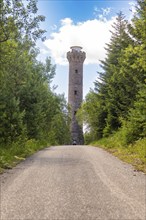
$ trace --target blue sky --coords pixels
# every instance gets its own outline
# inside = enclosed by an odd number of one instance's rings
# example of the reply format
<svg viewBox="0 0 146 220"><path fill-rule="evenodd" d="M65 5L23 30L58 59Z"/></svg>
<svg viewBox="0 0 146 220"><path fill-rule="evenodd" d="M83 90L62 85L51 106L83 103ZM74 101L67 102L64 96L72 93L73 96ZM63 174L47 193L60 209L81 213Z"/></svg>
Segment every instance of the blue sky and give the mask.
<svg viewBox="0 0 146 220"><path fill-rule="evenodd" d="M115 20L116 15L121 9L129 21L131 19L134 12L133 4L135 3L135 0L111 0L98 0L94 1L90 0L86 0L82 1L78 0L71 1L67 0L38 0L38 14L44 15L46 19L40 27L43 28L47 31L46 36L47 38L45 42L38 42L38 46L41 52L38 58L43 62L46 56L51 56L53 64L56 64L56 75L53 81L53 84L58 85L56 92L61 94L64 93L67 99L68 93L68 62L66 58L66 54L70 49L70 47L75 45L82 46L85 52L87 57L84 64L84 77L83 84L84 82L83 92L85 97L89 90L94 88L94 82L98 76L96 72L100 70L100 60L105 58L105 44L109 42L111 36L110 31L112 29L112 25Z"/></svg>

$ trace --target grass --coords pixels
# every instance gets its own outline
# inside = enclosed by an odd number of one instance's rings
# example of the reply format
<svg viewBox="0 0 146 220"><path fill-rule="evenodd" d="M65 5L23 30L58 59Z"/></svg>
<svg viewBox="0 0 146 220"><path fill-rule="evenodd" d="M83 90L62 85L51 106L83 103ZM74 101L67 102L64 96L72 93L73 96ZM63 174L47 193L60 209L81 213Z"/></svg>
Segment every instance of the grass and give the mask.
<svg viewBox="0 0 146 220"><path fill-rule="evenodd" d="M43 149L45 147L49 145L44 141L37 141L32 139L30 140L29 140L24 143L19 142L11 144L12 145L1 145L0 148L0 173L3 173L5 169L10 169L12 168L21 161L25 160L25 158L33 154L39 150Z"/></svg>
<svg viewBox="0 0 146 220"><path fill-rule="evenodd" d="M103 148L119 158L124 161L131 164L135 167L136 170L145 172L146 174L146 138L141 139L135 142L134 144L126 145L124 143L118 135L113 135L113 136L106 138L104 138L98 141L92 142L91 145L96 146ZM44 148L49 145L44 141L42 142L31 139L32 140L29 140L24 143L18 142L11 145L7 146L4 145L0 146L0 173L1 173L6 169L10 169L12 168L21 161L25 160L25 158Z"/></svg>
<svg viewBox="0 0 146 220"><path fill-rule="evenodd" d="M98 141L91 143L93 146L97 146L102 148L106 150L119 158L124 161L128 163L133 165L137 171L141 171L145 173L146 173L146 138L140 139L134 143L132 144L127 145L127 146L122 144L122 143L114 134L113 136L106 138L104 138Z"/></svg>

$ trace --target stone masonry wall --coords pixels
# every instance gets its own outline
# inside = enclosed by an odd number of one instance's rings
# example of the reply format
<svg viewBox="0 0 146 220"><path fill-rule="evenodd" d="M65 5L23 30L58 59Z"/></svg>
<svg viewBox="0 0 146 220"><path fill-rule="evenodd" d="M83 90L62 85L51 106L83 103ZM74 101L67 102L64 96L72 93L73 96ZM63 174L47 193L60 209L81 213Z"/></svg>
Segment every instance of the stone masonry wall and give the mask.
<svg viewBox="0 0 146 220"><path fill-rule="evenodd" d="M82 52L80 49L82 48L78 47L77 48L78 49L77 51L75 46L75 48L73 47L71 47L72 50L67 53L67 58L69 62L69 81L68 98L68 102L70 106L71 110L71 129L72 141L76 141L77 144L84 144L82 127L78 125L77 121L76 120L76 113L78 109L81 105L83 97L83 63L86 57L85 52Z"/></svg>

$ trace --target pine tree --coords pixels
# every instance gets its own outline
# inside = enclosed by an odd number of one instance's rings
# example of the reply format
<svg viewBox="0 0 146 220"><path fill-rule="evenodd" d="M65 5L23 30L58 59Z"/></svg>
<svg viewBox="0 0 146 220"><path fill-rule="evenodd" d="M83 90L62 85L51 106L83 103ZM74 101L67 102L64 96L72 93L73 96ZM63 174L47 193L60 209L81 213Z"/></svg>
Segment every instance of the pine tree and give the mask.
<svg viewBox="0 0 146 220"><path fill-rule="evenodd" d="M107 135L111 133L119 127L121 123L120 124L119 118L126 110L126 104L124 98L124 87L123 89L124 82L121 81L121 77L119 73L120 73L121 65L119 62L119 60L121 57L125 48L127 48L129 44L133 44L133 41L129 35L127 31L127 24L128 24L124 17L124 16L121 11L117 16L116 21L113 25L113 29L111 32L112 34L110 42L106 47L107 55L106 59L103 61L101 61L102 65L101 66L103 70L104 71L99 73L99 77L100 81L96 81L95 84L95 88L102 98L104 100L103 105L103 109L105 109L106 113L105 115L106 117L103 122L104 124L106 120L106 124L105 127L103 131L104 135Z"/></svg>
<svg viewBox="0 0 146 220"><path fill-rule="evenodd" d="M95 81L95 92L88 94L86 99L79 114L80 118L88 124L89 128L88 139L91 139L91 133L94 134L94 139L109 135L119 129L124 138L125 143L127 144L146 136L146 103L145 97L146 91L146 28L146 0L137 0L136 13L130 25L125 20L123 14L120 12L113 26L111 41L106 47L107 55L105 60L101 62L102 72L98 73L99 75L98 80Z"/></svg>
<svg viewBox="0 0 146 220"><path fill-rule="evenodd" d="M122 66L121 73L127 82L125 83L127 84L126 88L127 94L131 93L130 97L133 102L133 104L129 109L127 120L123 120L122 130L125 130L125 138L128 144L140 138L146 137L146 0L137 0L136 13L132 21L132 25L129 25L129 30L134 40L134 45L131 45L126 49L124 54L120 61Z"/></svg>

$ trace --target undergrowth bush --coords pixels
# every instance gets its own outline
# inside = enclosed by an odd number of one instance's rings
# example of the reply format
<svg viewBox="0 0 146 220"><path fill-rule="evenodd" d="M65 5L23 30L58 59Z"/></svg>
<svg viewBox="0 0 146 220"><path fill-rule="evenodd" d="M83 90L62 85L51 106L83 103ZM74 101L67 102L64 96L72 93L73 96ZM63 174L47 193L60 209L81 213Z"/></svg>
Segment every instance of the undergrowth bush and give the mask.
<svg viewBox="0 0 146 220"><path fill-rule="evenodd" d="M27 140L25 143L20 141L15 143L13 143L10 145L1 145L0 148L0 173L3 169L7 168L11 168L17 164L19 162L26 159L25 158L30 155L31 155L37 151L44 148L44 147L48 146L47 141L37 141L33 139L29 139L31 140Z"/></svg>
<svg viewBox="0 0 146 220"><path fill-rule="evenodd" d="M120 132L118 132L113 135L107 138L100 139L99 141L96 141L92 143L92 145L101 147L107 150L124 161L129 163L135 166L137 170L140 170L146 173L146 138L140 139L131 144L125 144L125 140L123 140Z"/></svg>

